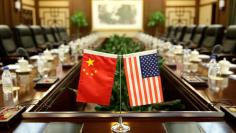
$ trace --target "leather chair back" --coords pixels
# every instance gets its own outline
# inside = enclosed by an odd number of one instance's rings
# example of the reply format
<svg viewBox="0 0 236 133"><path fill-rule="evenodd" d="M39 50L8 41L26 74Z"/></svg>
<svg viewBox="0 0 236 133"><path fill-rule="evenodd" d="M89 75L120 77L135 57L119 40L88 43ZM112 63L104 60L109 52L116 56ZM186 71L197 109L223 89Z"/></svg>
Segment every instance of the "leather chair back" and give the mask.
<svg viewBox="0 0 236 133"><path fill-rule="evenodd" d="M14 41L13 34L10 28L8 27L10 26L4 25L0 25L0 52L1 50L0 55L3 56L14 56L18 55L16 54L17 46Z"/></svg>
<svg viewBox="0 0 236 133"><path fill-rule="evenodd" d="M193 36L192 42L193 42L195 46L196 44L196 47L199 47L201 44L204 37L205 32L207 28L206 26L202 25L197 27L196 26L195 34Z"/></svg>
<svg viewBox="0 0 236 133"><path fill-rule="evenodd" d="M53 34L52 29L49 27L48 27L45 26L41 28L44 30L44 34L47 41L48 42L53 43L57 42L56 41Z"/></svg>
<svg viewBox="0 0 236 133"><path fill-rule="evenodd" d="M223 40L222 44L223 50L222 52L225 53L236 53L236 25L232 25L228 27L227 30L227 31Z"/></svg>
<svg viewBox="0 0 236 133"><path fill-rule="evenodd" d="M171 40L175 39L176 35L177 27L172 27L170 34L168 38L168 40Z"/></svg>
<svg viewBox="0 0 236 133"><path fill-rule="evenodd" d="M196 27L194 24L193 26L191 26L187 27L185 33L183 37L183 41L182 39L183 42L188 42L192 41L193 37L195 33Z"/></svg>
<svg viewBox="0 0 236 133"><path fill-rule="evenodd" d="M56 41L56 42L60 42L61 40L61 38L57 27L51 27L52 31L53 34Z"/></svg>
<svg viewBox="0 0 236 133"><path fill-rule="evenodd" d="M176 42L182 41L184 34L185 34L186 26L179 26L177 29L176 34L175 41L178 41Z"/></svg>
<svg viewBox="0 0 236 133"><path fill-rule="evenodd" d="M168 26L166 30L167 30L166 35L167 39L170 35L171 31L173 27L172 26Z"/></svg>
<svg viewBox="0 0 236 133"><path fill-rule="evenodd" d="M211 51L214 46L214 45L219 44L221 44L224 32L224 27L221 25L210 25L207 29L205 33L201 48L208 49L206 50Z"/></svg>
<svg viewBox="0 0 236 133"><path fill-rule="evenodd" d="M66 28L62 27L59 27L58 30L59 30L59 34L61 38L61 40L65 41L69 41L69 38L67 33Z"/></svg>
<svg viewBox="0 0 236 133"><path fill-rule="evenodd" d="M34 41L38 48L42 48L43 49L47 48L46 42L47 44L45 37L44 38L44 33L41 27L36 25L32 25L31 27L30 25L30 28L33 34L33 37Z"/></svg>
<svg viewBox="0 0 236 133"><path fill-rule="evenodd" d="M33 40L33 37L29 27L24 25L17 25L19 26L15 26L15 31L17 39L17 43L18 41L20 45L21 46L26 49L29 54L30 55L37 54L38 52L38 51L35 44Z"/></svg>

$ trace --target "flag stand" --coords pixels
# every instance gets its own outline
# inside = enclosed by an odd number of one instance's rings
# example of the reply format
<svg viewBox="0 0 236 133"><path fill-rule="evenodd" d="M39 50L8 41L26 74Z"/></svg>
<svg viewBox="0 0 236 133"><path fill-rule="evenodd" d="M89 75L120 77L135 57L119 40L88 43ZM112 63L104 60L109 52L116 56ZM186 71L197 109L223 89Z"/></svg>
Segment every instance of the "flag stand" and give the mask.
<svg viewBox="0 0 236 133"><path fill-rule="evenodd" d="M112 124L111 130L116 133L124 133L129 131L130 129L131 128L127 125L123 124L123 120L121 114L121 101L122 103L121 96L122 98L121 93L121 64L123 56L122 55L118 55L119 58L120 56L120 67L119 65L120 73L120 104L119 117L118 122L113 125Z"/></svg>

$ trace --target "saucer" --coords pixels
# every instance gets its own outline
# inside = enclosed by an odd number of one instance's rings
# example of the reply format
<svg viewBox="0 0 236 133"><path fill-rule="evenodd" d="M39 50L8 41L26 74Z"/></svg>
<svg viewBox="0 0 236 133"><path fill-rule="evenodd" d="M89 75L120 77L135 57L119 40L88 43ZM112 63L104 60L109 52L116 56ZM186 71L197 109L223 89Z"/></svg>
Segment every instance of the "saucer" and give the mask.
<svg viewBox="0 0 236 133"><path fill-rule="evenodd" d="M230 69L236 69L236 64L230 64Z"/></svg>
<svg viewBox="0 0 236 133"><path fill-rule="evenodd" d="M197 59L199 60L190 60L190 62L197 63L201 62L201 59Z"/></svg>
<svg viewBox="0 0 236 133"><path fill-rule="evenodd" d="M208 55L200 54L199 57L201 59L209 59L211 57Z"/></svg>
<svg viewBox="0 0 236 133"><path fill-rule="evenodd" d="M233 74L233 72L231 71L226 72L228 73L221 73L222 76L228 76Z"/></svg>
<svg viewBox="0 0 236 133"><path fill-rule="evenodd" d="M31 69L29 68L24 70L18 69L16 69L16 73L25 74L26 74L31 72Z"/></svg>
<svg viewBox="0 0 236 133"><path fill-rule="evenodd" d="M183 52L174 52L174 54L179 55L183 55Z"/></svg>

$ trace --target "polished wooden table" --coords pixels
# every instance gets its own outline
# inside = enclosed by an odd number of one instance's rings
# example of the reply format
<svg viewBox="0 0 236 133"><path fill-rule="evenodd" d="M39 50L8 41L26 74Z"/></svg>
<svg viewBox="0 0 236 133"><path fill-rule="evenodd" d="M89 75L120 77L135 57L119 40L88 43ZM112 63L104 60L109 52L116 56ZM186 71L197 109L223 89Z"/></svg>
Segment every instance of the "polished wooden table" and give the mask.
<svg viewBox="0 0 236 133"><path fill-rule="evenodd" d="M165 94L168 93L168 95L174 97L166 97L166 101L172 98L179 98L180 94L183 101L189 108L181 111L167 111L145 112L123 112L121 116L123 116L124 120L131 128L130 132L139 133L147 132L152 133L161 132L159 133L178 131L183 132L186 130L193 133L196 129L200 132L204 130L206 132L211 132L216 130L225 133L236 131L235 126L231 121L227 121L222 111L220 111L219 106L216 106L211 102L223 99L230 99L234 105L236 98L232 96L236 93L234 89L235 81L230 79L228 81L228 86L222 90L216 93L212 93L207 87L194 87L189 84L178 75L175 68L167 65L164 65L161 71L162 80ZM84 106L85 105L76 103L74 98L76 94L70 90L65 92L66 87L76 88L79 76L80 68L80 62L67 69L63 69L62 73L58 74L54 69L54 75L60 75L60 80L49 88L41 89L37 89L33 88L34 84L31 79L37 74L33 70L29 78L32 81L29 81L28 89L20 89L19 94L18 103L24 103L31 104L23 115L22 121L14 125L9 129L0 129L1 132L23 132L30 131L38 133L43 132L45 128L56 122L64 122L65 128L76 126L80 126L83 122L83 133L110 133L112 124L117 121L120 114L116 112L83 112ZM199 64L199 69L197 73L200 75L206 75L207 68L204 67ZM59 62L55 61L56 65ZM71 103L71 105L67 104Z"/></svg>

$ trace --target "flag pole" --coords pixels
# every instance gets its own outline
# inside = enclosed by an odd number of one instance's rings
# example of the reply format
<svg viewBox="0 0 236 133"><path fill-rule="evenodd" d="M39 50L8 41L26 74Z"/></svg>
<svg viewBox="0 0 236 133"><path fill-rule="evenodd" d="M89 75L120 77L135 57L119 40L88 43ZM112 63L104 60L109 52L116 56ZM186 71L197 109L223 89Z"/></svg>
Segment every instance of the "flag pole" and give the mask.
<svg viewBox="0 0 236 133"><path fill-rule="evenodd" d="M123 124L122 115L121 117L122 106L121 108L122 104L122 89L121 91L122 87L122 82L121 84L122 79L122 75L121 70L122 70L121 66L122 68L122 63L123 55L118 55L118 59L120 59L119 69L120 79L119 78L120 82L120 86L119 84L120 88L119 86L120 92L120 103L119 107L120 106L119 112L119 116L118 120L119 118L118 122L111 127L112 131L118 133L124 133L129 131L130 129L131 128L127 125Z"/></svg>

